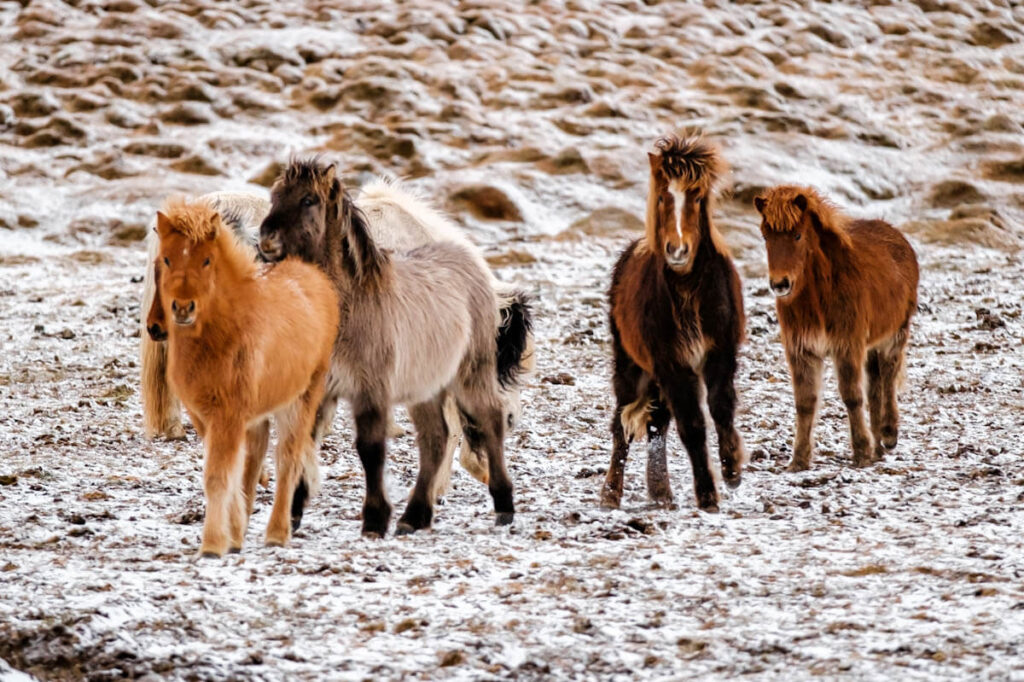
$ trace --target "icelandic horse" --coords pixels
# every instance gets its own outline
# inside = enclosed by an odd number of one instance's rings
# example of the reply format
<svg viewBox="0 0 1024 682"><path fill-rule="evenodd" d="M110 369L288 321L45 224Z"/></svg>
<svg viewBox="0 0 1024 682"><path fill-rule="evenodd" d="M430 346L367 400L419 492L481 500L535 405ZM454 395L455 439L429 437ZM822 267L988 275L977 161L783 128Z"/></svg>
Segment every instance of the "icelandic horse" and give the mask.
<svg viewBox="0 0 1024 682"><path fill-rule="evenodd" d="M914 249L900 232L882 220L851 220L811 187L776 186L753 199L762 218L761 231L766 244L770 287L776 298L776 307L794 392L796 411L796 435L789 471L801 471L810 468L824 359L830 356L835 362L840 394L848 412L854 465L860 467L872 464L897 445L899 421L896 393L901 381L912 316L916 312L919 271ZM870 416L870 433L863 413L865 372Z"/></svg>
<svg viewBox="0 0 1024 682"><path fill-rule="evenodd" d="M702 400L704 395L717 432L723 480L732 487L739 485L746 457L743 442L734 425L736 394L734 386L738 349L743 340L745 320L740 279L722 239L712 220L712 187L725 168L717 148L703 138L667 136L657 141L655 153L649 153L650 173L645 235L627 246L615 265L608 295L614 354L613 386L617 403L611 425L613 444L611 460L600 498L604 508L618 508L621 502L624 470L630 443L647 433L647 489L653 503L671 507L673 499L666 462L666 432L673 418L692 465L697 505L706 512L718 512L718 492L709 465Z"/></svg>
<svg viewBox="0 0 1024 682"><path fill-rule="evenodd" d="M167 377L175 395L180 398L205 446L204 479L206 509L200 553L208 557L241 550L269 437L269 417L274 416L280 437L276 454L276 493L266 532L266 545L284 546L290 538L292 497L300 479L313 492L319 487L319 471L311 434L316 411L321 399L338 326L338 298L330 281L316 268L292 258L271 266L258 265L210 203L170 200L157 215L158 250L156 295L171 321L167 326Z"/></svg>

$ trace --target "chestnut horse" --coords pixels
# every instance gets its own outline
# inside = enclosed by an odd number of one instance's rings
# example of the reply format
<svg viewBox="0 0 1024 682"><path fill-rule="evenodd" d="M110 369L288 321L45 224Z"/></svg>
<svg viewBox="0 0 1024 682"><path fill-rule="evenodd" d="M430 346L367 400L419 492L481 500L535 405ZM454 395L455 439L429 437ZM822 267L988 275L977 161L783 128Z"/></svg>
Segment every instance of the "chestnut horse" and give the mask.
<svg viewBox="0 0 1024 682"><path fill-rule="evenodd" d="M158 253L156 294L169 317L167 347L169 385L185 406L206 447L204 486L207 506L200 553L209 557L241 549L269 436L268 416L274 415L280 440L275 454L277 489L265 537L268 545L285 545L290 537L292 496L300 480L310 489L318 487L319 473L311 435L338 327L338 298L329 280L316 268L292 258L269 269L252 261L251 251L239 243L210 203L172 200L157 215Z"/></svg>
<svg viewBox="0 0 1024 682"><path fill-rule="evenodd" d="M716 149L704 139L669 136L656 142L657 153L649 153L651 173L647 207L645 236L629 245L615 265L609 295L614 358L613 383L617 404L612 422L613 451L600 502L607 508L620 507L624 469L630 443L646 432L648 445L647 482L649 496L659 505L671 506L672 496L666 461L666 433L672 417L691 460L697 505L708 513L718 511L718 493L709 466L701 393L706 388L708 406L717 431L722 474L727 485L738 486L746 456L741 438L734 426L736 395L734 387L738 348L744 337L745 320L739 276L711 218L712 186L725 167Z"/></svg>
<svg viewBox="0 0 1024 682"><path fill-rule="evenodd" d="M513 522L513 490L504 463L503 441L505 425L499 381L498 330L500 326L499 304L490 271L479 254L456 242L439 240L404 253L385 250L377 244L363 211L355 205L337 176L335 166L315 159L292 161L271 189L271 209L261 226L261 253L270 261L294 255L323 269L339 293L341 322L328 377L327 403L340 397L349 401L354 415L357 451L366 475L362 534L383 537L388 529L391 511L384 484L386 426L393 404L405 404L416 429L421 462L416 484L396 530L406 534L432 525L437 478L447 468L450 427L444 410L450 396L462 418L464 436L485 453L488 487L494 503L497 526ZM515 361L506 368L514 372Z"/></svg>
<svg viewBox="0 0 1024 682"><path fill-rule="evenodd" d="M851 220L810 187L780 186L765 191L753 201L762 218L761 230L767 246L770 286L775 295L779 321L792 380L796 406L796 436L789 471L807 470L812 460L813 438L824 358L831 357L835 361L840 393L848 412L855 466L868 466L897 444L899 419L895 393L901 379L911 319L917 307L918 265L913 248L902 234L883 220ZM863 375L867 373L871 431L865 425Z"/></svg>

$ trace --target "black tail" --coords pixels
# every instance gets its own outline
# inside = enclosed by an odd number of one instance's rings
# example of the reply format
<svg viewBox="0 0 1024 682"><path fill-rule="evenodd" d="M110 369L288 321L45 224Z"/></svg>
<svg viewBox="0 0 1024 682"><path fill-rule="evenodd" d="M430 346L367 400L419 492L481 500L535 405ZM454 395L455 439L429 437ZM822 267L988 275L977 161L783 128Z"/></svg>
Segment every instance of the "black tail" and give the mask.
<svg viewBox="0 0 1024 682"><path fill-rule="evenodd" d="M497 335L497 369L499 382L503 388L516 382L522 370L521 362L529 344L529 338L532 327L532 314L529 295L520 291L516 291L512 294L510 304L501 310L502 320Z"/></svg>

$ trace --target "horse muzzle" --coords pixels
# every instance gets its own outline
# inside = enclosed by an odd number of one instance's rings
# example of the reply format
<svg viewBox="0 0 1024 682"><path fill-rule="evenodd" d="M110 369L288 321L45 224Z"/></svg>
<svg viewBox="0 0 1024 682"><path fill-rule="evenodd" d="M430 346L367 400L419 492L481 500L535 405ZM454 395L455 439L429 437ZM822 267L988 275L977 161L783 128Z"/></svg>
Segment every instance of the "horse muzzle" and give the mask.
<svg viewBox="0 0 1024 682"><path fill-rule="evenodd" d="M774 295L778 298L784 298L792 293L792 282L788 277L784 277L779 280L770 280L770 287Z"/></svg>
<svg viewBox="0 0 1024 682"><path fill-rule="evenodd" d="M692 250L688 244L683 244L677 247L669 243L665 244L665 257L667 265L674 270L682 272L688 271L692 264Z"/></svg>
<svg viewBox="0 0 1024 682"><path fill-rule="evenodd" d="M196 304L194 300L187 303L180 303L176 301L172 301L171 307L175 324L179 326L190 326L194 324L195 319Z"/></svg>
<svg viewBox="0 0 1024 682"><path fill-rule="evenodd" d="M283 258L283 248L280 239L273 237L263 237L259 242L258 249L261 256L266 262L275 262Z"/></svg>

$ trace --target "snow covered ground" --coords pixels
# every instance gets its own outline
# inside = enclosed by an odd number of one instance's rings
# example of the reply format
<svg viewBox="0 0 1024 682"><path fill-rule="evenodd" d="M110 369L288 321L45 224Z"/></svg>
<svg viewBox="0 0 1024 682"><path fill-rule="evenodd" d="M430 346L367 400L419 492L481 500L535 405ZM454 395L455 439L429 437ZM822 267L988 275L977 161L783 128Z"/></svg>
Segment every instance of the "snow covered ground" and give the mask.
<svg viewBox="0 0 1024 682"><path fill-rule="evenodd" d="M1024 288L1024 9L1019 3L948 0L862 4L509 0L312 3L292 1L33 0L0 5L0 679L172 679L766 679L1024 679L1024 327L1021 292ZM154 210L169 193L264 187L291 152L330 154L352 186L381 171L408 177L479 240L502 279L521 282L536 295L537 372L524 392L523 421L507 442L518 512L514 527L495 530L488 492L461 470L431 532L370 542L359 535L363 479L345 414L323 451L324 486L288 549L260 545L272 494L262 489L243 553L220 560L196 561L203 507L199 442L147 442L142 435L137 356L143 237ZM672 434L670 466L678 510L647 508L640 447L629 462L623 511L601 512L597 497L610 452L610 366L604 295L613 259L640 228L648 175L644 154L658 134L699 127L721 144L733 171L716 213L744 278L749 340L741 352L739 427L753 458L739 490L724 492L719 515L696 512L688 460ZM826 377L816 462L806 474L785 474L795 414L751 199L759 189L780 182L813 183L857 216L884 217L908 233L922 260L921 304L909 353L900 445L884 462L864 470L851 468L846 419L831 370ZM389 491L399 511L416 475L412 437L390 444Z"/></svg>

